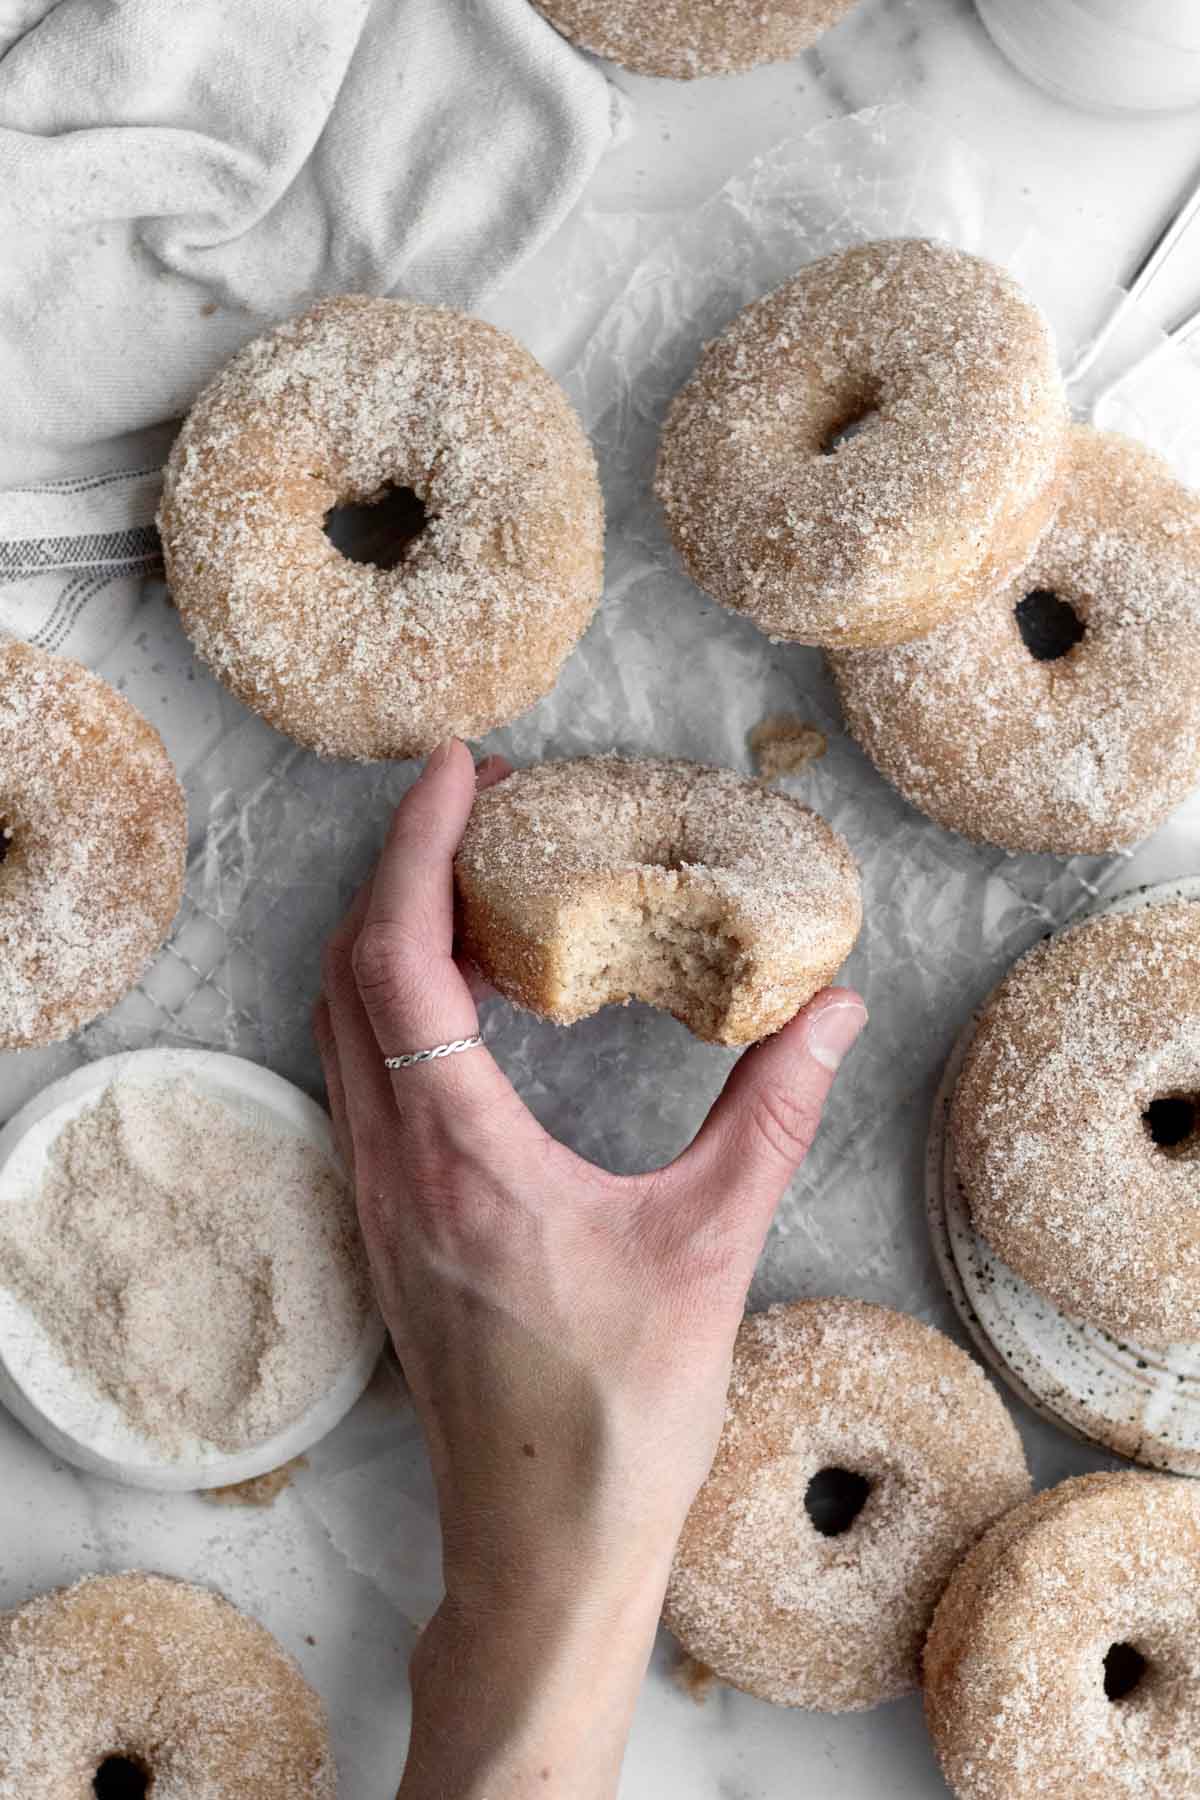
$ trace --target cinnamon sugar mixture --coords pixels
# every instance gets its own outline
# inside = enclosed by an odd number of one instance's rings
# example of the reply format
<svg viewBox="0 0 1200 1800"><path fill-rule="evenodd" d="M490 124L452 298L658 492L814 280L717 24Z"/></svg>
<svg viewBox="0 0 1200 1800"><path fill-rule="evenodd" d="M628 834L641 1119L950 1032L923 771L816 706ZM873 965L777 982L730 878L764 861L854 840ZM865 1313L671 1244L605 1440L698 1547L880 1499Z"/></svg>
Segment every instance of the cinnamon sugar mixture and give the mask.
<svg viewBox="0 0 1200 1800"><path fill-rule="evenodd" d="M0 1280L30 1308L74 1373L119 1407L130 1425L172 1455L196 1440L231 1453L259 1443L290 1424L326 1391L360 1340L370 1289L350 1193L340 1172L322 1152L299 1137L247 1119L182 1079L146 1085L116 1082L58 1134L39 1185L9 1202L0 1214Z"/></svg>

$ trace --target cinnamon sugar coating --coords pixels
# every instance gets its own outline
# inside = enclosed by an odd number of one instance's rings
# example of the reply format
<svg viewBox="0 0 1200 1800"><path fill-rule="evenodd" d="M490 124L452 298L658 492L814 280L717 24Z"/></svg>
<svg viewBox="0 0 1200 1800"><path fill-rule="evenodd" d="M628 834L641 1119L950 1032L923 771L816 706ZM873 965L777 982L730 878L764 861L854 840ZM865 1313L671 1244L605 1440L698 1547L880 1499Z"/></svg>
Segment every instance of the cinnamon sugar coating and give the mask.
<svg viewBox="0 0 1200 1800"><path fill-rule="evenodd" d="M267 1631L214 1592L153 1574L94 1576L0 1616L0 1794L7 1800L92 1800L94 1775L109 1758L123 1758L148 1775L155 1800L335 1800L336 1779L323 1706L294 1663Z"/></svg>
<svg viewBox="0 0 1200 1800"><path fill-rule="evenodd" d="M1132 844L1152 832L1200 779L1200 499L1179 484L1161 458L1132 439L1080 426L1070 432L1067 471L1055 521L1017 583L999 587L968 615L898 648L837 653L831 662L850 731L882 772L910 802L946 828L1013 850L1100 854ZM1051 593L1070 606L1084 630L1081 640L1054 660L1035 660L1021 637L1015 609L1027 594Z"/></svg>
<svg viewBox="0 0 1200 1800"><path fill-rule="evenodd" d="M729 74L798 55L850 10L856 0L767 0L749 7L737 0L534 0L535 5L559 31L583 48L641 74L682 79Z"/></svg>
<svg viewBox="0 0 1200 1800"><path fill-rule="evenodd" d="M956 1571L938 1608L923 1657L927 1719L947 1781L960 1800L1011 1800L1035 1794L1043 1800L1193 1800L1200 1786L1200 1489L1193 1481L1129 1472L1086 1476L1063 1482L1000 1520ZM1104 1661L1115 1645L1129 1646L1147 1665L1139 1681L1120 1698L1107 1697Z"/></svg>
<svg viewBox="0 0 1200 1800"><path fill-rule="evenodd" d="M1089 920L1039 944L1014 966L983 1007L953 1098L950 1120L956 1167L976 1227L1000 1259L1063 1310L1117 1335L1155 1346L1200 1340L1200 1220L1195 1199L1200 1140L1193 1133L1166 1149L1155 1142L1145 1115L1156 1100L1200 1095L1200 906L1180 900Z"/></svg>
<svg viewBox="0 0 1200 1800"><path fill-rule="evenodd" d="M197 650L238 698L301 743L326 754L363 760L414 757L451 735L475 737L516 717L548 692L595 610L602 584L603 512L593 453L562 390L523 347L497 328L458 312L395 300L347 296L324 301L246 346L198 398L170 455L159 521L171 590ZM349 560L328 539L324 520L335 507L376 503L392 488L413 490L425 508L425 525L392 569Z"/></svg>
<svg viewBox="0 0 1200 1800"><path fill-rule="evenodd" d="M703 352L696 370L670 407L660 447L656 486L671 536L692 579L721 603L748 616L772 638L839 647L890 644L919 636L1018 577L1051 517L1068 414L1049 329L1036 307L1003 269L943 244L920 239L865 243L815 262L775 292L745 308ZM838 435L858 422L863 428L834 446Z"/></svg>
<svg viewBox="0 0 1200 1800"><path fill-rule="evenodd" d="M685 1523L668 1589L664 1619L687 1651L728 1683L774 1703L831 1712L868 1709L918 1686L920 1649L936 1603L955 1565L992 1521L1029 1496L1030 1482L1018 1434L1001 1400L977 1365L941 1333L891 1309L847 1299L817 1299L777 1306L745 1320L736 1342L723 1436L712 1469ZM865 1503L845 1531L824 1536L804 1505L812 1478L829 1468L845 1471L870 1483Z"/></svg>
<svg viewBox="0 0 1200 1800"><path fill-rule="evenodd" d="M516 1003L565 1025L609 1005L637 998L671 1011L704 1040L732 1045L750 1042L778 1029L833 977L852 947L862 920L858 870L845 843L824 820L798 802L727 771L686 762L604 756L543 764L517 773L478 796L455 864L462 947L492 984Z"/></svg>
<svg viewBox="0 0 1200 1800"><path fill-rule="evenodd" d="M0 1051L38 1047L67 1037L113 1005L131 988L170 930L182 893L187 847L187 805L159 733L114 688L82 665L16 640L0 638L0 1032Z"/></svg>

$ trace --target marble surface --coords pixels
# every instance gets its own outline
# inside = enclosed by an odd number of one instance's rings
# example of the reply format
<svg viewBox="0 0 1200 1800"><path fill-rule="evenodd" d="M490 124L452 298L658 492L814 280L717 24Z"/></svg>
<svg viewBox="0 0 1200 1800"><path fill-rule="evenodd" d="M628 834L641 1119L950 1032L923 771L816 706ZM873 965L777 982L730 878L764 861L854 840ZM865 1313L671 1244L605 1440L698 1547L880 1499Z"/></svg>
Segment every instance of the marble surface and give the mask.
<svg viewBox="0 0 1200 1800"><path fill-rule="evenodd" d="M1199 162L1195 116L1105 120L1060 106L1012 72L984 33L968 0L866 0L805 59L726 81L679 86L613 74L628 103L626 133L598 170L581 211L488 309L557 370L568 369L644 243L698 205L753 157L840 114L889 100L906 100L955 132L988 160L996 180L1067 239L1080 288L1100 293L1133 265ZM218 1509L205 1499L129 1494L55 1466L6 1414L0 1417L0 1605L92 1567L144 1564L213 1581L265 1619L295 1653L326 1698L334 1720L345 1800L378 1800L394 1791L406 1732L405 1664L417 1627L437 1600L437 1550L426 1467L403 1397L385 1368L364 1402L267 1511ZM786 1800L794 1796L931 1800L943 1792L914 1699L859 1718L827 1719L784 1712L719 1689L698 1700L676 1679L672 1646L662 1641L646 1685L622 1785L622 1800L677 1794L696 1800ZM242 717L193 663L170 610L156 598L105 668L164 730L180 764L193 770ZM1191 804L1121 872L1121 884L1194 872L1200 864L1200 805ZM1018 1410L1039 1484L1097 1464L1099 1459ZM0 1059L0 1120L63 1065L67 1053ZM1200 301L1200 234L1149 300L1162 323ZM595 311L562 309L552 297L596 241L610 264L591 290ZM377 828L376 815L364 804L356 853L360 862ZM926 1312L944 1322L949 1314L931 1297ZM250 757L271 751L251 732Z"/></svg>

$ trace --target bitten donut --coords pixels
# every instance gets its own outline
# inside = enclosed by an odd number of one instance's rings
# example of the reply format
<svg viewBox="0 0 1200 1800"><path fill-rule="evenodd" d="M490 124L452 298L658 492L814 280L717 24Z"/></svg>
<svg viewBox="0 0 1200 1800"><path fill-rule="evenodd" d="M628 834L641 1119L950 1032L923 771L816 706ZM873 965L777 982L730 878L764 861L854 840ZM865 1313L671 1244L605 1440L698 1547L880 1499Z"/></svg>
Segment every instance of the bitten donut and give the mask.
<svg viewBox="0 0 1200 1800"><path fill-rule="evenodd" d="M1067 1312L1114 1334L1156 1346L1200 1340L1200 1217L1196 1202L1197 1160L1200 1156L1200 905L1179 901L1092 919L1039 944L1015 965L983 1007L952 1098L950 1121L955 1164L975 1226L997 1255L1030 1285Z"/></svg>
<svg viewBox="0 0 1200 1800"><path fill-rule="evenodd" d="M724 0L534 0L534 4L559 31L583 48L641 74L682 79L729 74L798 55L849 11L855 0L772 0L749 7Z"/></svg>
<svg viewBox="0 0 1200 1800"><path fill-rule="evenodd" d="M478 796L455 863L462 947L490 982L514 1002L561 1024L571 1024L610 1004L636 998L672 1012L704 1040L731 1045L749 1043L778 1029L831 980L852 947L862 920L858 870L844 842L822 818L794 800L725 771L686 762L604 757L546 763L517 773Z"/></svg>
<svg viewBox="0 0 1200 1800"><path fill-rule="evenodd" d="M693 582L773 637L838 647L900 643L968 610L1023 569L1053 512L1067 413L1050 333L1038 309L1002 269L940 243L891 239L858 246L815 262L782 288L749 306L705 350L695 372L671 406L661 441L656 486L670 533Z"/></svg>
<svg viewBox="0 0 1200 1800"><path fill-rule="evenodd" d="M744 1321L736 1343L724 1431L713 1467L687 1518L667 1592L664 1620L686 1650L723 1680L767 1701L825 1712L864 1711L918 1686L920 1649L939 1597L955 1565L989 1524L1029 1495L1030 1483L1018 1434L996 1392L970 1358L937 1331L891 1309L846 1299L819 1299L778 1306Z"/></svg>
<svg viewBox="0 0 1200 1800"><path fill-rule="evenodd" d="M959 1800L1012 1800L1035 1793L1043 1800L1193 1800L1200 1787L1200 1492L1192 1481L1132 1473L1090 1475L1066 1481L1012 1512L992 1528L954 1574L937 1611L923 1658L928 1724L947 1780Z"/></svg>
<svg viewBox="0 0 1200 1800"><path fill-rule="evenodd" d="M37 1047L67 1037L116 1003L131 988L168 934L181 898L187 847L186 806L179 783L160 737L148 722L104 680L73 661L0 637L0 1051Z"/></svg>
<svg viewBox="0 0 1200 1800"><path fill-rule="evenodd" d="M602 584L603 515L594 457L564 393L527 351L501 331L459 312L400 301L350 296L325 301L246 346L198 398L170 454L159 520L170 587L195 647L238 698L302 744L327 754L364 760L414 756L452 735L474 737L517 716L547 693L594 612ZM375 505L397 490L410 490L419 509L416 535L394 550L395 567L352 561L337 549L323 527L334 508Z"/></svg>
<svg viewBox="0 0 1200 1800"><path fill-rule="evenodd" d="M1018 582L999 587L970 614L946 623L922 639L890 649L842 652L831 659L849 729L880 770L910 802L946 828L1013 850L1100 854L1129 845L1151 833L1200 778L1200 500L1178 483L1160 457L1128 438L1079 426L1070 433L1066 480L1055 521ZM1059 635L1033 635L1039 620Z"/></svg>
<svg viewBox="0 0 1200 1800"><path fill-rule="evenodd" d="M297 1667L265 1629L211 1591L155 1575L132 1573L89 1578L0 1616L0 1794L11 1800L91 1800L94 1794L143 1792L159 1800L335 1800L336 1780L324 1710Z"/></svg>

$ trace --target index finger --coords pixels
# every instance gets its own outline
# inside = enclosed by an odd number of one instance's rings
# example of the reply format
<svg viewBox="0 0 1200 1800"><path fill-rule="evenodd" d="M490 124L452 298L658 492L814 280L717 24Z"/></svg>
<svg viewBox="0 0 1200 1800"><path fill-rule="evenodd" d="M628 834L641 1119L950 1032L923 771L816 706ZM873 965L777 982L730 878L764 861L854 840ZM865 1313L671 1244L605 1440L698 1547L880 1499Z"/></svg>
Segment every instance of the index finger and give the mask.
<svg viewBox="0 0 1200 1800"><path fill-rule="evenodd" d="M453 860L477 792L474 766L466 746L454 740L436 750L395 813L372 885L370 903L352 955L358 992L383 1057L411 1054L478 1035L478 1015L472 993L454 958ZM478 1102L513 1091L485 1048L479 1048L394 1072L393 1085L398 1100L411 1100L418 1094L451 1094Z"/></svg>

